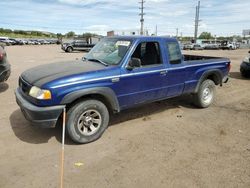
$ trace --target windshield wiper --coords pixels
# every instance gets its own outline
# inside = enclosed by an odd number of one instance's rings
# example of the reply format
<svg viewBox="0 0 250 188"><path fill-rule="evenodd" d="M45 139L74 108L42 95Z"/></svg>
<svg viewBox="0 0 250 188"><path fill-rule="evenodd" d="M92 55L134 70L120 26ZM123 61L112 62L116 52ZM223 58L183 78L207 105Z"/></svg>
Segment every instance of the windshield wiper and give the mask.
<svg viewBox="0 0 250 188"><path fill-rule="evenodd" d="M88 59L84 57L85 60L91 61L98 62L105 66L107 66L109 65L101 60L92 58L93 59Z"/></svg>

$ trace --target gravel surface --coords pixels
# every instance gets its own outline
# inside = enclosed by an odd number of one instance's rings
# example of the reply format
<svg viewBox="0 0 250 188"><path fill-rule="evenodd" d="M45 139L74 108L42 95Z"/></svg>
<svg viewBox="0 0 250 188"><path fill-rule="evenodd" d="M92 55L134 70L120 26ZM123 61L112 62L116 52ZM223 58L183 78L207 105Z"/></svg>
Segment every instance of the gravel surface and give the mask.
<svg viewBox="0 0 250 188"><path fill-rule="evenodd" d="M65 149L65 187L71 188L94 187L100 188L134 187L138 188L157 187L209 187L213 188L250 187L250 80L244 79L240 76L239 67L241 61L247 54L248 50L220 51L212 51L184 52L187 53L229 57L232 62L231 77L230 81L222 87L218 87L214 104L206 109L198 109L193 106L190 97L186 96L154 103L125 111L112 117L111 125L99 140L85 145L76 145L67 138ZM34 66L59 61L81 58L84 53L64 53L57 45L45 46L19 46L7 47L8 57L12 66L12 75L6 83L0 85L0 188L16 188L25 187L32 188L59 187L60 172L61 138L61 128L51 129L41 129L30 125L24 118L15 101L14 91L17 86L18 76L25 70ZM83 166L76 166L75 163L83 163Z"/></svg>

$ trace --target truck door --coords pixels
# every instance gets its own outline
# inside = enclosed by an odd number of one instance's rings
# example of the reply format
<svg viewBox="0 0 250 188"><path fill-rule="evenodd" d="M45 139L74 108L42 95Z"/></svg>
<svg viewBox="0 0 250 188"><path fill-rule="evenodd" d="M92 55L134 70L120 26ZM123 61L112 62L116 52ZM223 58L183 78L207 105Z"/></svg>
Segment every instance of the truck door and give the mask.
<svg viewBox="0 0 250 188"><path fill-rule="evenodd" d="M161 98L165 95L162 89L163 85L163 81L165 80L166 74L166 68L162 60L162 55L159 43L154 41L149 42L143 42L139 43L132 54L131 58L138 58L141 62L141 66L133 69L134 70L128 70L124 67L122 70L120 81L121 87L120 91L121 95L118 94L119 102L121 107L124 108L137 104L155 100Z"/></svg>
<svg viewBox="0 0 250 188"><path fill-rule="evenodd" d="M168 67L166 79L165 84L167 84L168 89L167 96L168 97L178 96L182 94L184 88L186 76L186 71L182 55L179 45L177 42L166 42L166 47L167 53L165 53L167 57L166 58L168 61Z"/></svg>

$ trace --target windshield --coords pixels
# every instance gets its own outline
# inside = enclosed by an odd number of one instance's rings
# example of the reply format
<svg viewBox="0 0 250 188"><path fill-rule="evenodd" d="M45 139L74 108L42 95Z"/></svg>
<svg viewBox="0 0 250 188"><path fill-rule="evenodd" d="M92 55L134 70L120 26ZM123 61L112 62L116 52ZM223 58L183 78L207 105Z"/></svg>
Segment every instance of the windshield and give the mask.
<svg viewBox="0 0 250 188"><path fill-rule="evenodd" d="M108 65L118 65L125 55L131 44L131 41L118 39L112 38L107 38L102 40L98 43L95 46L85 57L87 59L95 59L103 62L107 64Z"/></svg>

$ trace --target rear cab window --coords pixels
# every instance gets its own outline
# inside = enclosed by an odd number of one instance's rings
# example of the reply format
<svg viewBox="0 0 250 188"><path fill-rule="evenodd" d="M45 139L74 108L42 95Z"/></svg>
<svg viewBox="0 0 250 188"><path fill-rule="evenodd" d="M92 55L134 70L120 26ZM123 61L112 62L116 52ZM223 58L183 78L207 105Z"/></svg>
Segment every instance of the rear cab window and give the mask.
<svg viewBox="0 0 250 188"><path fill-rule="evenodd" d="M168 53L169 61L169 63L173 65L176 64L181 64L182 62L182 55L181 51L179 47L179 44L176 42L167 42L166 45Z"/></svg>

